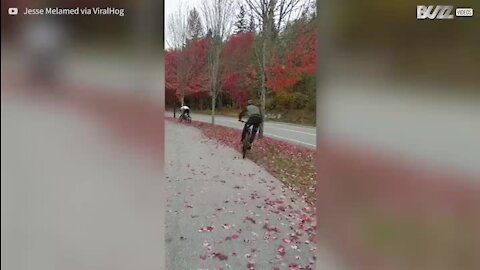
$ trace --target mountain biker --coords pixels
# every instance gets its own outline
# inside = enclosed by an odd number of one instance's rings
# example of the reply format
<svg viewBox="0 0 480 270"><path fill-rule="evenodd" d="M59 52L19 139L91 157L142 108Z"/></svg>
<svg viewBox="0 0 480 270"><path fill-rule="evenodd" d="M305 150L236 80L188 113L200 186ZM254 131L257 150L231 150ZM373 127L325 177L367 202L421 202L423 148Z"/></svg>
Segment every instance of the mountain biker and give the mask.
<svg viewBox="0 0 480 270"><path fill-rule="evenodd" d="M242 121L242 117L246 114L248 118L247 122L246 122L242 132L241 142L243 142L248 130L252 125L254 127L253 128L251 136L249 141L248 148L251 149L251 144L253 143L256 134L260 125L263 121L260 111L260 108L254 104L252 100L248 100L247 105L240 113L239 116L239 121Z"/></svg>
<svg viewBox="0 0 480 270"><path fill-rule="evenodd" d="M184 105L180 108L181 114L180 118L185 117L185 116L190 117L190 108L186 105Z"/></svg>

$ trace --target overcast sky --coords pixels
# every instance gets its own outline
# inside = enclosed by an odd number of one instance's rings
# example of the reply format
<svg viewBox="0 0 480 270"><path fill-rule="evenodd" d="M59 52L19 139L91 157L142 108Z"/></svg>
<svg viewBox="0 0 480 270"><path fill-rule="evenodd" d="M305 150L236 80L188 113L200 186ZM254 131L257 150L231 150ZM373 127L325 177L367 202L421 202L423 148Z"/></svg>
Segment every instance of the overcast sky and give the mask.
<svg viewBox="0 0 480 270"><path fill-rule="evenodd" d="M169 48L168 43L169 37L170 39L170 34L168 30L168 20L171 14L177 11L180 6L188 10L194 7L196 8L200 11L202 4L202 3L207 0L166 0L165 3L165 11L164 9L165 15L164 19L165 33L165 48L167 49ZM238 12L240 0L234 0L235 4L236 3L235 7L235 11L233 15L231 16L235 16Z"/></svg>
<svg viewBox="0 0 480 270"><path fill-rule="evenodd" d="M164 21L165 29L165 48L169 48L168 47L167 41L169 40L170 34L167 27L168 19L171 14L178 10L179 7L182 6L189 9L189 8L196 7L198 10L202 4L203 0L166 0L165 3L165 18L164 16L165 23Z"/></svg>

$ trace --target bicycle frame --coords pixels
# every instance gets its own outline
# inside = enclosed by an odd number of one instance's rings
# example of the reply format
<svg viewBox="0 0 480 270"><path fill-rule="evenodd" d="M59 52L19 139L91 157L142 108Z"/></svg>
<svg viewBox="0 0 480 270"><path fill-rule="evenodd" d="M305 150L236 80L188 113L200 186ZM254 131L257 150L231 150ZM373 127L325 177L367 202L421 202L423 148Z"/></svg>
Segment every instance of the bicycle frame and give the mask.
<svg viewBox="0 0 480 270"><path fill-rule="evenodd" d="M251 126L247 128L247 132L245 137L243 141L242 148L242 155L244 159L246 157L246 153L248 149L250 138L252 134L253 125L251 125ZM246 121L240 120L240 122L245 123L246 123Z"/></svg>

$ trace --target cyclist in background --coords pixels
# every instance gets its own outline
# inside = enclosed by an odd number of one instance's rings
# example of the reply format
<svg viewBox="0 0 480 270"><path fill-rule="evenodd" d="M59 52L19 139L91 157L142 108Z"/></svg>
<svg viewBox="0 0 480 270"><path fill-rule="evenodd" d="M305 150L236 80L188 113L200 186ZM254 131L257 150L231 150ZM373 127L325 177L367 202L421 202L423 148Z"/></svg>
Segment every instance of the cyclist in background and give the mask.
<svg viewBox="0 0 480 270"><path fill-rule="evenodd" d="M252 126L253 126L252 133L249 142L248 148L251 149L251 144L253 143L256 134L260 125L263 121L259 107L255 105L254 104L252 100L248 100L247 105L240 113L239 116L239 121L242 121L242 117L246 114L248 116L248 120L247 120L243 129L241 139L242 143L246 135L248 129Z"/></svg>
<svg viewBox="0 0 480 270"><path fill-rule="evenodd" d="M190 117L190 109L187 105L183 105L180 109L181 114L180 118L184 117L185 119L185 115L187 117Z"/></svg>

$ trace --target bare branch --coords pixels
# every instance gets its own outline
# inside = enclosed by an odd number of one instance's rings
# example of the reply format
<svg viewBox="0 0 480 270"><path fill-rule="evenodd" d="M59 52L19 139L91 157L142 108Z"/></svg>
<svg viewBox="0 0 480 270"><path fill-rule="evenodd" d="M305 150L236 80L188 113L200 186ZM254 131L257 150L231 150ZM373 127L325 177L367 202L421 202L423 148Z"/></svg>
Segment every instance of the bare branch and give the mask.
<svg viewBox="0 0 480 270"><path fill-rule="evenodd" d="M205 25L206 29L209 29L214 37L220 38L221 41L225 40L232 31L233 24L233 20L234 2L231 0L205 0L201 8L204 16Z"/></svg>
<svg viewBox="0 0 480 270"><path fill-rule="evenodd" d="M168 21L167 28L169 36L168 43L171 47L178 49L182 48L185 44L186 40L187 28L187 15L186 10L180 2L177 10L169 16Z"/></svg>
<svg viewBox="0 0 480 270"><path fill-rule="evenodd" d="M276 31L280 31L289 21L294 20L301 16L304 11L313 3L313 0L244 0L246 4L250 10L250 14L254 15L260 22L263 31L265 31L267 22L273 22Z"/></svg>
<svg viewBox="0 0 480 270"><path fill-rule="evenodd" d="M258 18L262 18L263 16L262 8L260 4L255 1L254 3L252 0L246 0L246 2L247 6L251 9L249 10L254 13L257 17Z"/></svg>
<svg viewBox="0 0 480 270"><path fill-rule="evenodd" d="M209 39L210 43L208 50L208 67L210 90L212 98L212 124L215 124L215 118L216 98L220 89L219 85L221 80L220 65L220 56L222 49L222 42L231 34L233 26L233 16L234 0L205 0L201 8L204 18L204 24L207 30L207 38Z"/></svg>

